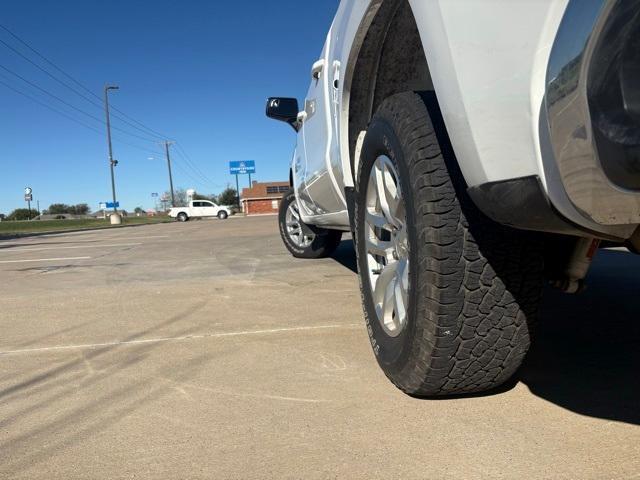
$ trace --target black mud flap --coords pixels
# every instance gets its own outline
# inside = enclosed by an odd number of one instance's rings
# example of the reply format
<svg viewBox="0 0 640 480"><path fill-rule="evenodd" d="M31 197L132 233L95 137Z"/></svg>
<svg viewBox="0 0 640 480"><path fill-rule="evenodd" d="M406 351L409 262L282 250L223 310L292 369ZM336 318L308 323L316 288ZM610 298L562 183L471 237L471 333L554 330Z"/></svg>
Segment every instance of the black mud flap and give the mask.
<svg viewBox="0 0 640 480"><path fill-rule="evenodd" d="M355 207L356 193L354 187L345 187L345 200L346 200L349 219L350 228L352 235L355 235Z"/></svg>

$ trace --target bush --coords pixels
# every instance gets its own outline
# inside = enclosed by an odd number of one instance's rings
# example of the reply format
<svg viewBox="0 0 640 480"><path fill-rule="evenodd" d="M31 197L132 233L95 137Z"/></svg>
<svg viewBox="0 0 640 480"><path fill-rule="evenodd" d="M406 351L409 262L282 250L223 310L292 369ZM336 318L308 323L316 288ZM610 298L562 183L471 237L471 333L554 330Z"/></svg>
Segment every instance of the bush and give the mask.
<svg viewBox="0 0 640 480"><path fill-rule="evenodd" d="M233 188L228 187L220 194L217 199L217 203L220 205L227 205L229 206L236 205L237 201L237 191Z"/></svg>
<svg viewBox="0 0 640 480"><path fill-rule="evenodd" d="M52 215L61 214L86 215L90 213L90 209L88 205L84 203L75 205L68 205L59 203L61 204L51 204L48 209L47 213Z"/></svg>
<svg viewBox="0 0 640 480"><path fill-rule="evenodd" d="M19 208L10 213L6 219L10 221L15 220L29 220L38 216L39 212L35 210L30 211L26 208Z"/></svg>

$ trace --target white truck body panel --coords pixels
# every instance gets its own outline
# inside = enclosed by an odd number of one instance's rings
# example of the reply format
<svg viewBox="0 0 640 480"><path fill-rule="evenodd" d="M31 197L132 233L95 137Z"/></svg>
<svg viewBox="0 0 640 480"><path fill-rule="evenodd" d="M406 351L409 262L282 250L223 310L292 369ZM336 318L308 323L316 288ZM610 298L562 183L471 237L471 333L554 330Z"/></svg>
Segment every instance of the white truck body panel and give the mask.
<svg viewBox="0 0 640 480"><path fill-rule="evenodd" d="M547 72L552 49L569 0L408 0L416 21L432 80L447 130L462 172L469 187L494 182L528 176L538 176L544 190L557 210L569 220L591 230L628 237L636 226L603 226L582 215L570 201L562 185L549 141L542 129L546 129L544 106ZM312 80L304 108L304 121L298 135L298 144L292 167L295 188L304 222L320 225L341 227L348 226L347 205L343 189L354 186L353 163L357 171L358 157L351 159L349 143L350 82L358 52L373 18L384 0L342 0L320 56L321 74Z"/></svg>

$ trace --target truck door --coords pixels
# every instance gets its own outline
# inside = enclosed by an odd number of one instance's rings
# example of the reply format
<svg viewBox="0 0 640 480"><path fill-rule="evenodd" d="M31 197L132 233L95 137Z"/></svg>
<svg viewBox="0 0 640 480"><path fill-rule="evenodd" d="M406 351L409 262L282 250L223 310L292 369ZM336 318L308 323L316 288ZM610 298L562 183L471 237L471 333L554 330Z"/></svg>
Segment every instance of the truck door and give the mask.
<svg viewBox="0 0 640 480"><path fill-rule="evenodd" d="M306 167L302 184L307 194L312 200L316 215L344 211L346 207L344 199L343 185L337 181L333 166L339 164L339 158L332 160L332 156L338 155L338 140L336 132L337 125L334 124L334 110L331 103L335 101L334 92L334 84L336 72L336 67L329 54L331 52L332 32L328 36L320 59L312 65L311 76L311 84L305 101L301 134L304 154L306 158Z"/></svg>
<svg viewBox="0 0 640 480"><path fill-rule="evenodd" d="M209 217L214 216L217 214L217 210L215 206L212 202L205 201L201 201L201 206L199 210L201 211L200 216L205 217Z"/></svg>

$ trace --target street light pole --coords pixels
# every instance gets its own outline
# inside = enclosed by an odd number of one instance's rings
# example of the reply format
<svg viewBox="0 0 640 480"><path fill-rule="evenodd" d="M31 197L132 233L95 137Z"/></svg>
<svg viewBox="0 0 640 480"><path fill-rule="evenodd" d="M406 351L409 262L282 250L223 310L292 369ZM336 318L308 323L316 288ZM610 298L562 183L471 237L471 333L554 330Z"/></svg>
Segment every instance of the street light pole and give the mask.
<svg viewBox="0 0 640 480"><path fill-rule="evenodd" d="M170 186L171 202L171 206L175 208L174 187L173 188L172 174L171 163L169 151L169 146L174 142L165 141L164 143L168 168Z"/></svg>
<svg viewBox="0 0 640 480"><path fill-rule="evenodd" d="M113 159L112 144L111 133L110 118L108 96L108 90L116 90L120 88L118 86L110 85L106 85L104 88L104 97L106 120L107 131L108 151L110 168L111 180L112 191L113 205L114 214L117 214L116 199L115 181L114 174L114 166L117 165L117 161Z"/></svg>

